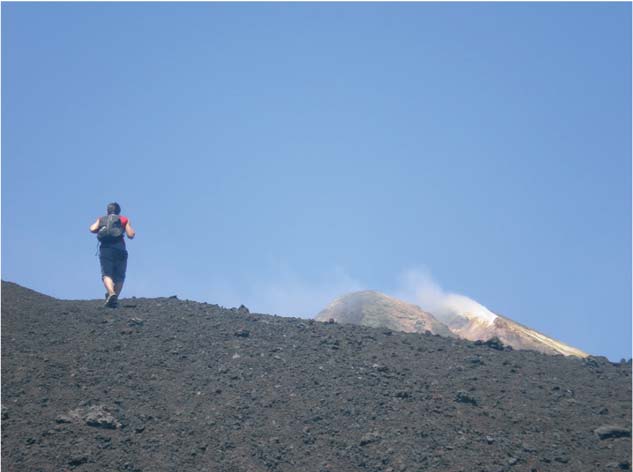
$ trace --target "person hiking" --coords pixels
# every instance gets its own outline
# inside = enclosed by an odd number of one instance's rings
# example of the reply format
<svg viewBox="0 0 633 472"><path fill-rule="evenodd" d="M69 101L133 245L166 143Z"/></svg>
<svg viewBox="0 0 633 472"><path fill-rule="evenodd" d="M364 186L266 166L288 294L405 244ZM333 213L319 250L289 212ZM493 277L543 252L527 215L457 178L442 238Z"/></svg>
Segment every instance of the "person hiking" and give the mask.
<svg viewBox="0 0 633 472"><path fill-rule="evenodd" d="M119 203L114 202L107 205L107 214L97 219L89 228L90 232L96 233L100 243L99 252L102 280L107 291L106 296L105 307L116 308L118 297L122 290L126 274L128 254L124 238L124 234L130 239L135 238L135 231L132 227L128 218L119 214L121 210Z"/></svg>

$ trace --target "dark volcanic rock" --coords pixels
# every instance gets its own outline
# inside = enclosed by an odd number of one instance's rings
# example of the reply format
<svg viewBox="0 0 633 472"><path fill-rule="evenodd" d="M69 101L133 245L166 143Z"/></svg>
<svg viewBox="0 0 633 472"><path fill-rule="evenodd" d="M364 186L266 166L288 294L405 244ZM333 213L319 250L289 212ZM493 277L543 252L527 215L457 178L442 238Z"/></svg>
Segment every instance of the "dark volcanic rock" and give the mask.
<svg viewBox="0 0 633 472"><path fill-rule="evenodd" d="M467 392L463 391L458 391L455 397L455 401L462 403L472 404L473 405L477 405L478 403L477 399L472 395Z"/></svg>
<svg viewBox="0 0 633 472"><path fill-rule="evenodd" d="M608 425L604 425L594 430L594 433L601 439L606 439L624 437L631 437L631 429L619 426Z"/></svg>
<svg viewBox="0 0 633 472"><path fill-rule="evenodd" d="M631 469L631 434L599 440L597 430L608 424L625 429L631 423L631 365L540 354L535 352L491 349L488 345L435 336L248 313L172 298L121 300L118 310L103 309L103 300L83 301L56 300L10 283L2 283L2 471L184 471L211 470L220 472L417 471L590 471Z"/></svg>
<svg viewBox="0 0 633 472"><path fill-rule="evenodd" d="M484 345L497 350L504 350L505 347L502 341L497 337L493 337L486 341L479 341L481 340L475 341L476 346L477 345Z"/></svg>

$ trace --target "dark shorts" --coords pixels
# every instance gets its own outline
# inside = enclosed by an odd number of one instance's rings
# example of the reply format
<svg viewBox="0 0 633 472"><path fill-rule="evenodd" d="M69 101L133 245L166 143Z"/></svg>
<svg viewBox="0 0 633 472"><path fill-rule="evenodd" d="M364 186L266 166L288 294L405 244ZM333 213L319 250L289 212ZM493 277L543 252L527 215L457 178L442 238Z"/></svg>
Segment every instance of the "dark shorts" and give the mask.
<svg viewBox="0 0 633 472"><path fill-rule="evenodd" d="M102 277L107 276L111 278L115 283L124 281L126 273L128 253L124 250L113 248L101 247L99 256L101 268L101 273Z"/></svg>

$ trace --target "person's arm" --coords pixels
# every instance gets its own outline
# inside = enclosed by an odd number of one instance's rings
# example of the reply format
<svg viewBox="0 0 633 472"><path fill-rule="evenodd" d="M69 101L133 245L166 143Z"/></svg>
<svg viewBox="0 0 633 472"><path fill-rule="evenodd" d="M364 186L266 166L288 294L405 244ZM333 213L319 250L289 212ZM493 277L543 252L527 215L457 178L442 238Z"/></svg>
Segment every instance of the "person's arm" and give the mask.
<svg viewBox="0 0 633 472"><path fill-rule="evenodd" d="M131 225L129 219L128 219L125 229L126 234L129 239L133 239L135 236L135 231Z"/></svg>
<svg viewBox="0 0 633 472"><path fill-rule="evenodd" d="M98 218L89 228L90 232L95 233L97 233L99 229L100 223L100 219Z"/></svg>

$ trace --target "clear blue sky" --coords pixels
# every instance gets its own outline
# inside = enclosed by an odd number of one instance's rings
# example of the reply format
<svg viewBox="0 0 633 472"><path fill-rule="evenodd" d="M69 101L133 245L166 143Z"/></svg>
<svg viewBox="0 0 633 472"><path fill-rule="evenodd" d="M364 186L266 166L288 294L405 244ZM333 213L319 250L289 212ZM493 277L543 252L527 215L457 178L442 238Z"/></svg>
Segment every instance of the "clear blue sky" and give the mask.
<svg viewBox="0 0 633 472"><path fill-rule="evenodd" d="M124 296L177 296L231 307L244 303L254 311L312 317L333 297L361 287L396 294L407 271L429 272L444 290L470 296L490 309L589 352L618 360L631 355L631 3L279 3L259 4L237 3L2 3L2 278L64 299L102 298L95 239L87 229L110 201L118 201L139 235L128 244L130 260Z"/></svg>

